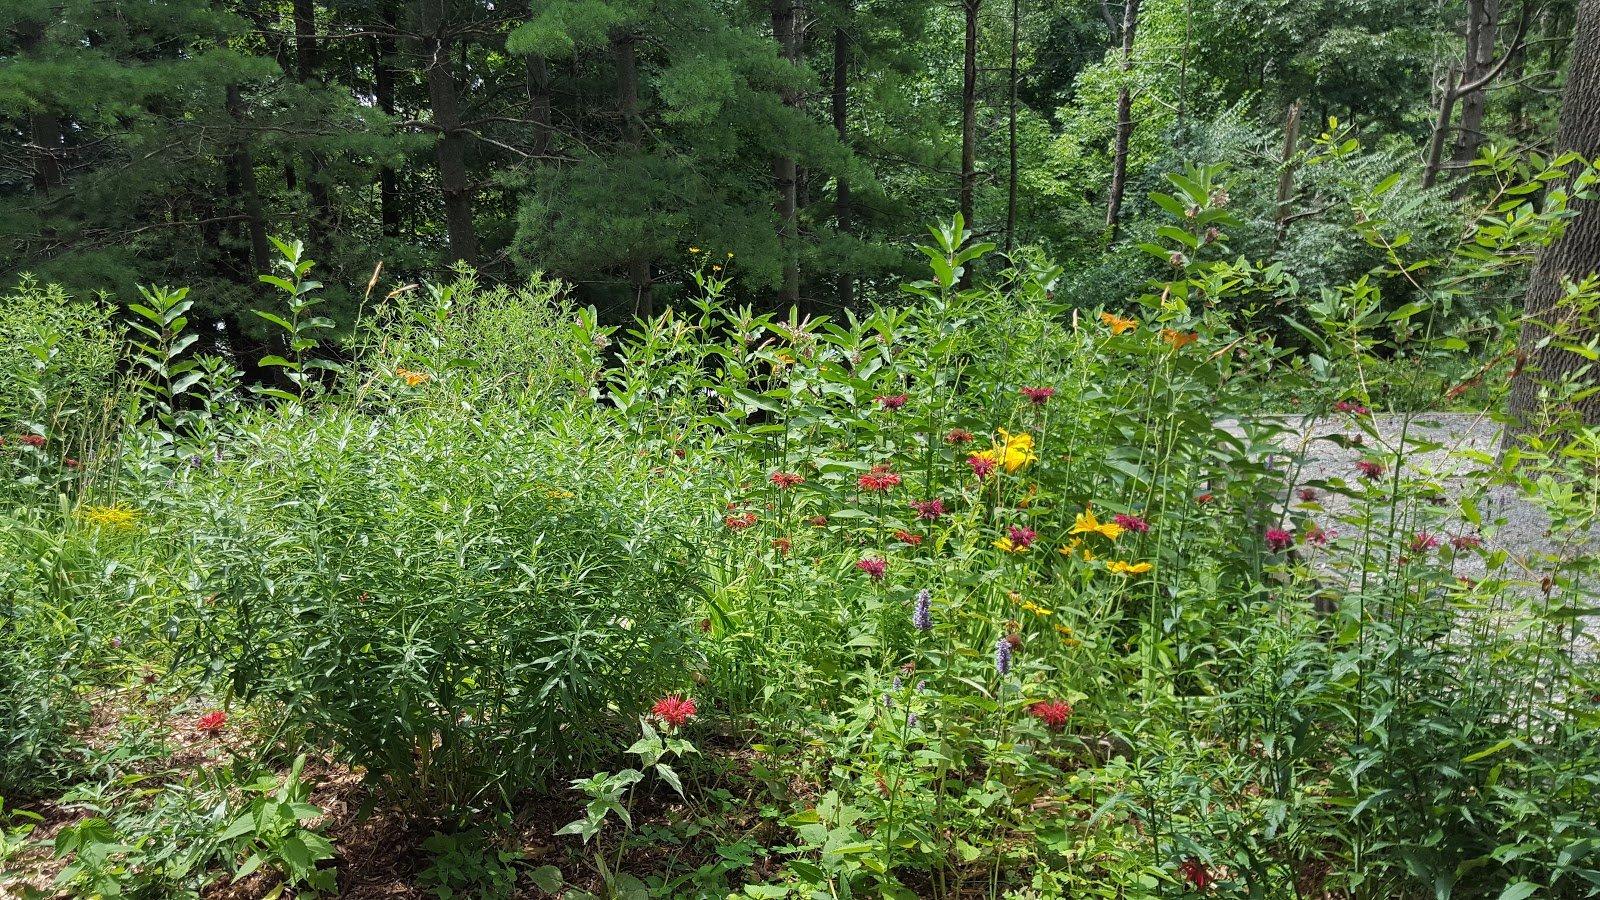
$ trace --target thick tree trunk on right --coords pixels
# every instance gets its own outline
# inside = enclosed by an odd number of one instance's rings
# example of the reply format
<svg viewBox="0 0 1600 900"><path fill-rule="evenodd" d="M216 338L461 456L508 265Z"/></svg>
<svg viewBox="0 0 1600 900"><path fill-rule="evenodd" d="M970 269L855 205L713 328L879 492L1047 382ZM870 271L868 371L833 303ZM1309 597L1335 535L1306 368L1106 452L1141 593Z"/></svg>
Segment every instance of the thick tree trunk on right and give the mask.
<svg viewBox="0 0 1600 900"><path fill-rule="evenodd" d="M1118 91L1116 132L1114 141L1112 177L1108 200L1106 223L1110 242L1116 242L1120 232L1120 211L1126 186L1128 152L1133 127L1131 117L1131 89L1127 82L1132 69L1132 52L1136 34L1140 0L1126 0L1121 32L1122 41L1121 56L1122 85Z"/></svg>
<svg viewBox="0 0 1600 900"><path fill-rule="evenodd" d="M28 119L29 154L31 158L31 182L34 190L44 196L63 182L61 159L64 155L64 142L61 121L52 111L41 110L31 114ZM21 35L20 49L24 55L35 54L43 43L46 27L44 21L31 21L18 24Z"/></svg>
<svg viewBox="0 0 1600 900"><path fill-rule="evenodd" d="M325 162L321 153L309 148L306 152L307 177L306 188L311 201L312 213L309 225L309 240L314 252L325 253L328 233L333 226L335 211L325 171ZM303 85L310 86L320 85L320 49L316 23L315 0L293 0L292 11L295 34L296 79Z"/></svg>
<svg viewBox="0 0 1600 900"><path fill-rule="evenodd" d="M960 169L959 208L966 228L975 230L976 140L976 111L978 22L981 0L963 0L964 22L963 84L962 95L962 144ZM963 289L972 286L974 264L969 262L964 268L960 283Z"/></svg>
<svg viewBox="0 0 1600 900"><path fill-rule="evenodd" d="M1565 339L1583 342L1593 335L1597 325L1592 321L1570 322L1571 312L1557 308L1564 280L1577 281L1600 270L1600 203L1590 200L1572 203L1579 216L1568 222L1562 235L1540 253L1529 282L1525 300L1526 321L1520 334L1518 352L1526 364L1511 386L1510 413L1525 426L1539 406L1540 381L1557 381L1583 370L1583 379L1592 385L1600 380L1594 365L1580 355L1543 343L1549 335L1546 324L1565 326ZM1576 17L1576 31L1562 103L1556 152L1574 151L1591 161L1600 156L1600 0L1580 0ZM1600 392L1578 401L1577 411L1587 425L1600 425ZM1513 440L1512 429L1508 429L1507 444Z"/></svg>
<svg viewBox="0 0 1600 900"><path fill-rule="evenodd" d="M395 87L398 22L398 14L393 2L384 2L381 8L382 22L375 40L374 59L374 89L375 99L380 110L392 117L396 115ZM399 183L396 171L387 165L380 170L380 215L383 235L387 237L398 237L400 233Z"/></svg>
<svg viewBox="0 0 1600 900"><path fill-rule="evenodd" d="M461 128L457 84L452 70L450 39L446 28L448 0L420 0L421 13L418 17L422 38L423 63L434 124L440 134L435 150L443 197L450 258L477 265L478 252L470 188L466 166L466 137Z"/></svg>

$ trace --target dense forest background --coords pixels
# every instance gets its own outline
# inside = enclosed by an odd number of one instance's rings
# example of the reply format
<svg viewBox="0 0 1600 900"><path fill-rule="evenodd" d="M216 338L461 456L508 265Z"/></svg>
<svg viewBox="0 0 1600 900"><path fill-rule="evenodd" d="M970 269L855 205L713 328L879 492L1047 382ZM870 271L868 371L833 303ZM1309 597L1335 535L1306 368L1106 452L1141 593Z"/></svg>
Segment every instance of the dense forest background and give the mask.
<svg viewBox="0 0 1600 900"><path fill-rule="evenodd" d="M1307 292L1366 272L1376 251L1347 241L1345 193L1399 171L1411 189L1385 193L1386 213L1422 243L1455 236L1474 196L1468 173L1476 157L1549 148L1576 11L1573 0L1062 0L773 0L769 3L680 0L11 0L0 13L0 268L7 283L28 272L82 295L105 291L126 301L140 282L190 285L200 315L236 346L255 340L271 235L302 237L341 319L348 321L381 260L383 282L407 283L462 260L493 280L519 281L537 270L561 277L612 320L669 304L708 257L728 267L741 300L826 314L885 295L922 261L908 247L928 222L960 209L978 236L1017 254L1033 247L1067 267L1059 290L1090 304L1128 293L1163 264L1138 248L1161 223L1149 196L1166 172L1217 164L1244 227L1232 231L1229 251L1284 263ZM1311 167L1301 160L1334 118L1336 139L1360 138L1360 150Z"/></svg>

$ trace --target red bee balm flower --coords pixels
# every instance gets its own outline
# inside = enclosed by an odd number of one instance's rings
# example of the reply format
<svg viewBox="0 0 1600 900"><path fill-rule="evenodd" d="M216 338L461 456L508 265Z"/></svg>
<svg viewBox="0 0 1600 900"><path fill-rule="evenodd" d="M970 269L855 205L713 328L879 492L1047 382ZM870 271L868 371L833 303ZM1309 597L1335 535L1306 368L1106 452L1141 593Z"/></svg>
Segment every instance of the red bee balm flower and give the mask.
<svg viewBox="0 0 1600 900"><path fill-rule="evenodd" d="M1268 528L1265 533L1265 540L1269 549L1274 552L1286 550L1293 544L1293 535L1287 530L1280 528Z"/></svg>
<svg viewBox="0 0 1600 900"><path fill-rule="evenodd" d="M755 525L757 521L757 515L753 512L746 512L738 515L729 515L724 518L724 524L730 530L737 531L741 531Z"/></svg>
<svg viewBox="0 0 1600 900"><path fill-rule="evenodd" d="M33 434L26 434L19 438L20 442L36 449L44 447L46 443L46 438L42 436Z"/></svg>
<svg viewBox="0 0 1600 900"><path fill-rule="evenodd" d="M1139 533L1146 533L1149 529L1149 525L1142 517L1126 514L1118 514L1114 516L1113 521L1127 531Z"/></svg>
<svg viewBox="0 0 1600 900"><path fill-rule="evenodd" d="M684 698L677 694L671 694L656 701L652 708L652 714L668 727L675 728L681 727L697 714L697 707L695 701L691 698Z"/></svg>
<svg viewBox="0 0 1600 900"><path fill-rule="evenodd" d="M1210 492L1205 492L1195 497L1195 502L1198 504L1208 504L1214 501L1214 494Z"/></svg>
<svg viewBox="0 0 1600 900"><path fill-rule="evenodd" d="M1205 865L1197 857L1188 857L1181 863L1180 870L1184 878L1199 891L1206 891L1216 878Z"/></svg>
<svg viewBox="0 0 1600 900"><path fill-rule="evenodd" d="M897 410L904 406L908 401L908 395L904 394L897 394L895 395L889 395L879 396L875 398L882 408L889 410Z"/></svg>
<svg viewBox="0 0 1600 900"><path fill-rule="evenodd" d="M805 478L797 473L792 473L776 471L771 474L769 480L781 489L787 489L805 482Z"/></svg>
<svg viewBox="0 0 1600 900"><path fill-rule="evenodd" d="M1335 403L1334 407L1336 411L1359 416L1369 415L1370 411L1364 405L1351 401L1342 400Z"/></svg>
<svg viewBox="0 0 1600 900"><path fill-rule="evenodd" d="M209 735L215 735L223 729L227 722L227 713L218 709L204 714L198 718L195 725L196 729Z"/></svg>
<svg viewBox="0 0 1600 900"><path fill-rule="evenodd" d="M930 500L912 501L910 505L917 513L919 519L928 520L937 520L945 514L944 506L941 498L935 498Z"/></svg>
<svg viewBox="0 0 1600 900"><path fill-rule="evenodd" d="M855 564L857 569L870 576L873 581L881 581L886 573L886 562L879 558L865 558L860 560Z"/></svg>
<svg viewBox="0 0 1600 900"><path fill-rule="evenodd" d="M887 491L901 484L901 476L892 472L887 465L877 465L868 473L862 475L858 480L859 486L864 490L876 492Z"/></svg>
<svg viewBox="0 0 1600 900"><path fill-rule="evenodd" d="M1383 464L1375 461L1367 460L1358 460L1355 465L1362 476L1370 480L1375 480L1383 476L1385 469Z"/></svg>
<svg viewBox="0 0 1600 900"><path fill-rule="evenodd" d="M787 556L792 548L792 540L783 536L772 540L771 545L780 555Z"/></svg>
<svg viewBox="0 0 1600 900"><path fill-rule="evenodd" d="M923 536L906 530L899 530L894 533L895 539L910 546L919 546L924 540Z"/></svg>
<svg viewBox="0 0 1600 900"><path fill-rule="evenodd" d="M995 469L995 461L987 457L975 455L968 458L967 463L972 469L975 476L981 479L986 477Z"/></svg>
<svg viewBox="0 0 1600 900"><path fill-rule="evenodd" d="M950 431L946 434L944 439L948 443L956 445L971 443L975 438L974 434L966 429L956 428Z"/></svg>
<svg viewBox="0 0 1600 900"><path fill-rule="evenodd" d="M1020 391L1033 405L1044 405L1054 394L1056 390L1052 387L1022 387Z"/></svg>
<svg viewBox="0 0 1600 900"><path fill-rule="evenodd" d="M1438 537L1426 532L1419 532L1412 537L1410 547L1413 552L1425 552L1439 547L1441 542Z"/></svg>
<svg viewBox="0 0 1600 900"><path fill-rule="evenodd" d="M1057 700L1035 702L1028 707L1028 713L1043 724L1050 730L1060 732L1073 712L1073 708L1068 702Z"/></svg>
<svg viewBox="0 0 1600 900"><path fill-rule="evenodd" d="M1037 533L1034 529L1016 526L1011 526L1008 533L1009 541L1019 550L1027 550L1037 538Z"/></svg>

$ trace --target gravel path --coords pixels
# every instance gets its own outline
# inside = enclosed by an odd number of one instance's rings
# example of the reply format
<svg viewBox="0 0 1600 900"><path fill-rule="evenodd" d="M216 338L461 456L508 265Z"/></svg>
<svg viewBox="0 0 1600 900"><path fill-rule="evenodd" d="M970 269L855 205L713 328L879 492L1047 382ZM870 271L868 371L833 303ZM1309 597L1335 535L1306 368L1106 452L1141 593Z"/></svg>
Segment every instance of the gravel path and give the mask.
<svg viewBox="0 0 1600 900"><path fill-rule="evenodd" d="M1407 476L1424 478L1438 490L1434 508L1418 514L1423 528L1442 537L1477 534L1479 530L1463 518L1458 500L1464 495L1478 495L1477 505L1484 524L1482 535L1488 548L1508 551L1513 569L1536 574L1550 570L1552 553L1562 558L1600 551L1600 532L1592 528L1586 535L1552 534L1549 517L1510 486L1482 488L1486 462L1470 457L1474 452L1493 458L1499 448L1501 427L1486 417L1469 414L1415 414L1407 428L1403 416L1373 416L1378 443L1358 429L1351 418L1284 417L1280 420L1294 431L1282 441L1286 451L1305 451L1296 485L1342 479L1353 483L1358 477L1354 464L1363 457L1392 461L1404 428L1410 450L1403 455ZM1331 520L1351 509L1351 499L1329 492L1320 492L1315 507L1307 511L1315 520ZM1464 554L1457 571L1468 577L1481 577L1485 563L1475 554Z"/></svg>

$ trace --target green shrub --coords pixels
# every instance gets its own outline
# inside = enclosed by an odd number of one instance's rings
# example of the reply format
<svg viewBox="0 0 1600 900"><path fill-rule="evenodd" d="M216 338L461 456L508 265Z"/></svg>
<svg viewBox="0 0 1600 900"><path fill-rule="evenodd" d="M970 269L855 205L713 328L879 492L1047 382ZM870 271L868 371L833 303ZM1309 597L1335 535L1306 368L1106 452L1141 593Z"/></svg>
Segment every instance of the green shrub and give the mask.
<svg viewBox="0 0 1600 900"><path fill-rule="evenodd" d="M41 285L26 277L0 298L0 428L7 434L21 432L56 436L64 425L79 433L102 422L108 415L122 339L112 320L112 311L103 304L72 299L58 285Z"/></svg>
<svg viewBox="0 0 1600 900"><path fill-rule="evenodd" d="M605 441L582 417L560 416L545 422L531 410L460 411L445 383L417 384L414 399L379 418L340 409L267 421L244 433L228 451L239 461L196 483L174 512L192 543L199 587L183 619L192 657L242 696L280 703L288 723L328 740L415 811L460 811L513 796L555 766L610 746L607 724L630 721L658 691L681 684L687 602L695 590L690 524L680 511L681 482L669 473L652 474L629 448Z"/></svg>

